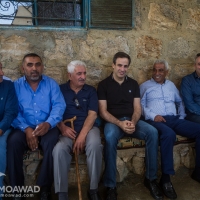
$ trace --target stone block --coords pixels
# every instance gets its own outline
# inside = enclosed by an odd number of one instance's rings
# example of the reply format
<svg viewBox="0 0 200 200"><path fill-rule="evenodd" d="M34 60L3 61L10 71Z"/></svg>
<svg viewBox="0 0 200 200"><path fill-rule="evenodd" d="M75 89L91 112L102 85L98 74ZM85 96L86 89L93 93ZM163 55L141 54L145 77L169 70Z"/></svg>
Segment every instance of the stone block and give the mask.
<svg viewBox="0 0 200 200"><path fill-rule="evenodd" d="M27 175L31 175L31 176L35 174L37 169L38 169L38 167L40 163L40 161L35 161L31 163L26 167L26 173Z"/></svg>
<svg viewBox="0 0 200 200"><path fill-rule="evenodd" d="M198 31L196 32L200 32L200 9L196 8L194 9L190 8L186 11L188 11L189 17L187 20L187 28L193 30Z"/></svg>
<svg viewBox="0 0 200 200"><path fill-rule="evenodd" d="M174 29L176 28L180 19L180 14L181 10L180 9L176 9L175 7L163 4L160 5L155 3L150 3L150 7L149 11L148 16L150 27L150 29L159 29L164 30L173 28Z"/></svg>
<svg viewBox="0 0 200 200"><path fill-rule="evenodd" d="M117 174L116 178L117 182L122 182L123 180L127 175L129 171L128 170L126 166L126 164L122 159L117 156L117 161L116 159L117 167Z"/></svg>
<svg viewBox="0 0 200 200"><path fill-rule="evenodd" d="M161 56L162 45L162 41L158 39L148 36L140 36L136 41L137 57L138 58L148 58L150 57L159 58L160 54Z"/></svg>
<svg viewBox="0 0 200 200"><path fill-rule="evenodd" d="M170 41L168 47L168 53L169 57L174 58L187 58L189 56L191 49L190 51L190 47L188 41L181 37L178 38Z"/></svg>
<svg viewBox="0 0 200 200"><path fill-rule="evenodd" d="M28 52L29 52L30 47L30 43L28 41L27 43L27 38L25 37L20 36L16 35L11 35L10 37L6 37L6 38L2 36L0 38L0 45L1 43L0 53L2 57L1 61L8 60L12 60L10 59L21 61L22 57L22 55L24 55ZM16 64L15 68L17 66Z"/></svg>
<svg viewBox="0 0 200 200"><path fill-rule="evenodd" d="M144 174L145 170L145 162L144 157L133 156L132 161L132 167L131 171L137 174L142 175Z"/></svg>

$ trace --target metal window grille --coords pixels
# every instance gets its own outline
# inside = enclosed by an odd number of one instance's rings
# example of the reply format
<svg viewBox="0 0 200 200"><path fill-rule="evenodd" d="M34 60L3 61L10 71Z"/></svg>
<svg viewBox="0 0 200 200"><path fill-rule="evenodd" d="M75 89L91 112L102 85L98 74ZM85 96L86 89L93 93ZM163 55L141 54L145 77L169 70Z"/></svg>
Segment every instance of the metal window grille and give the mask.
<svg viewBox="0 0 200 200"><path fill-rule="evenodd" d="M117 0L91 0L89 8L90 8L90 16L89 23L90 27L99 28L131 28L134 26L133 21L133 13L134 1L132 0L121 0L123 1Z"/></svg>
<svg viewBox="0 0 200 200"><path fill-rule="evenodd" d="M104 28L119 29L123 28L128 29L134 27L133 20L134 0L122 0L124 1L116 0L19 0L0 0L0 25L22 25L39 26L62 27L75 27L98 28Z"/></svg>
<svg viewBox="0 0 200 200"><path fill-rule="evenodd" d="M61 26L80 27L84 25L83 20L83 5L82 0L70 0L72 1L66 0L29 0L17 1L12 0L8 1L4 0L0 0L0 24L14 25L18 25L49 26Z"/></svg>

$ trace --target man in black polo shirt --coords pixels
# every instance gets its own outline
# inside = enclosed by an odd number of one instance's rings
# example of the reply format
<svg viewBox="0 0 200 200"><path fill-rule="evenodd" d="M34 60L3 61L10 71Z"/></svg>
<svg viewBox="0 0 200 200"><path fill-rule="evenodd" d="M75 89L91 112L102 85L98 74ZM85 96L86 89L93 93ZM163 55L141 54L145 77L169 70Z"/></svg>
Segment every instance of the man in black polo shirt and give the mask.
<svg viewBox="0 0 200 200"><path fill-rule="evenodd" d="M158 141L158 134L156 129L150 125L143 121L139 120L141 115L140 94L139 87L137 82L126 75L131 59L129 55L123 52L119 52L114 55L112 67L114 72L108 77L99 83L98 88L99 109L101 117L106 121L104 129L105 140L106 140L104 153L105 163L104 185L107 187L107 200L117 200L116 181L116 166L117 146L118 140L124 136L127 136L145 140L146 146L146 176L144 182L145 186L150 190L151 194L154 198L158 200L163 199L163 195L160 189L156 180L157 178L157 163Z"/></svg>

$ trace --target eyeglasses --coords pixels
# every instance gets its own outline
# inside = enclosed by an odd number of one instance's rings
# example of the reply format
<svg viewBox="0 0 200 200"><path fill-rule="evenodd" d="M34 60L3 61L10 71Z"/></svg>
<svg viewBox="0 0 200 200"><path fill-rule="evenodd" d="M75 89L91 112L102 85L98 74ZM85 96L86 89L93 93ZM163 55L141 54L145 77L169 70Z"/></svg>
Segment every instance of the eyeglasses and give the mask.
<svg viewBox="0 0 200 200"><path fill-rule="evenodd" d="M73 99L77 109L80 109L80 104L77 98L75 98Z"/></svg>

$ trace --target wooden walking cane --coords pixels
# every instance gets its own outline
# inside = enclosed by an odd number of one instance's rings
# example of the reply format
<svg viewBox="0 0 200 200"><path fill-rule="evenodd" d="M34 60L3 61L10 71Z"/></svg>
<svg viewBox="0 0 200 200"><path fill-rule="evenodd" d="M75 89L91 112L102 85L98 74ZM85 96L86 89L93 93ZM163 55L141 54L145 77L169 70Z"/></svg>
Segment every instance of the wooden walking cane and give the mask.
<svg viewBox="0 0 200 200"><path fill-rule="evenodd" d="M78 159L78 155L76 150L76 148L74 153L75 155L76 172L76 173L78 188L79 200L82 200L82 194L81 190L80 175L79 170ZM74 126L73 121L76 120L76 116L72 117L74 118L64 120L63 123L65 124L66 122L70 122L71 127L74 131ZM75 140L74 141L75 143Z"/></svg>

